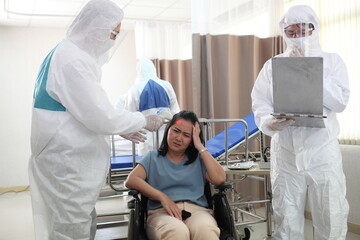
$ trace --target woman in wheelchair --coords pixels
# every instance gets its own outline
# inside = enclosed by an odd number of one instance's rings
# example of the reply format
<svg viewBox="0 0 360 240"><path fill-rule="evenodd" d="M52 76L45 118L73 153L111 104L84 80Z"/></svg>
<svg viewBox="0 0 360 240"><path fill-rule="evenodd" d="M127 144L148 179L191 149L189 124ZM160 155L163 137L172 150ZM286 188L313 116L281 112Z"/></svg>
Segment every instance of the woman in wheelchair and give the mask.
<svg viewBox="0 0 360 240"><path fill-rule="evenodd" d="M204 186L207 181L214 185L219 185L225 183L225 174L223 169L207 150L204 146L204 142L198 119L195 113L188 111L181 111L173 116L173 117L166 127L163 139L160 147L157 151L153 150L146 154L139 163L128 176L125 184L127 188L138 190L140 193L148 197L148 214L146 231L148 239L190 239L203 240L219 239L220 231L215 220L212 215L212 210L207 208L208 204L204 192Z"/></svg>

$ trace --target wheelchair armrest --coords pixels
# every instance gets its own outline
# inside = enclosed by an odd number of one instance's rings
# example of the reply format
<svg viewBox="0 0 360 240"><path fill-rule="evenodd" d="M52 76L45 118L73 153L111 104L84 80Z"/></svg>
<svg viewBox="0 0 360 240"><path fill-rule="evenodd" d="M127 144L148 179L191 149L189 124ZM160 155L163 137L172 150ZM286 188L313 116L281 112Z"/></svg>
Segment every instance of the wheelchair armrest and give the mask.
<svg viewBox="0 0 360 240"><path fill-rule="evenodd" d="M127 203L129 204L127 204L129 209L133 209L135 208L135 204L140 202L140 197L139 199L140 192L137 190L133 189L129 191L128 194L128 195L133 196L133 199L132 200Z"/></svg>
<svg viewBox="0 0 360 240"><path fill-rule="evenodd" d="M228 189L231 189L232 187L232 185L228 183L225 183L220 185L214 186L215 189L220 191L223 192Z"/></svg>
<svg viewBox="0 0 360 240"><path fill-rule="evenodd" d="M140 192L137 190L133 189L129 191L128 194L129 195L133 196L133 197L137 196Z"/></svg>

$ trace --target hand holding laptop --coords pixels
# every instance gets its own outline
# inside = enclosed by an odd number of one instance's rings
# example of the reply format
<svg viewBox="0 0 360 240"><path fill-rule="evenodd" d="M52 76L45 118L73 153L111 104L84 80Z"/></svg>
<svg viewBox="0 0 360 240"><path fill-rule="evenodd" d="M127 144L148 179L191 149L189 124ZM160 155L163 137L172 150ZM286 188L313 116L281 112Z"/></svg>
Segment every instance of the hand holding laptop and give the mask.
<svg viewBox="0 0 360 240"><path fill-rule="evenodd" d="M296 122L292 119L280 118L274 118L274 117L267 120L267 123L270 128L275 131L280 131L289 126L295 123Z"/></svg>

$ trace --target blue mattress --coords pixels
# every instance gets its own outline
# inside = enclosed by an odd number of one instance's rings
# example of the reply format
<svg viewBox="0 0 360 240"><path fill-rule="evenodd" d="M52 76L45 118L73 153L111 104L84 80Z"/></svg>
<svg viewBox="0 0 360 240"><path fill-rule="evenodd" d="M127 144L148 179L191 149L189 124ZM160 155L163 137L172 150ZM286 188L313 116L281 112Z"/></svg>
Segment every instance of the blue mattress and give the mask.
<svg viewBox="0 0 360 240"><path fill-rule="evenodd" d="M242 122L238 122L228 128L228 149L230 149L235 146L241 142L245 140L245 127L243 123ZM209 151L212 155L215 158L219 156L225 152L225 131L223 131L211 139L207 141L206 145ZM248 135L249 137L254 134L259 130L254 120L254 115L253 113L242 119L247 122L248 126Z"/></svg>
<svg viewBox="0 0 360 240"><path fill-rule="evenodd" d="M111 169L131 168L133 167L133 156L131 155L125 155L121 156L112 156L111 159ZM137 162L143 157L141 156L136 155L136 162Z"/></svg>

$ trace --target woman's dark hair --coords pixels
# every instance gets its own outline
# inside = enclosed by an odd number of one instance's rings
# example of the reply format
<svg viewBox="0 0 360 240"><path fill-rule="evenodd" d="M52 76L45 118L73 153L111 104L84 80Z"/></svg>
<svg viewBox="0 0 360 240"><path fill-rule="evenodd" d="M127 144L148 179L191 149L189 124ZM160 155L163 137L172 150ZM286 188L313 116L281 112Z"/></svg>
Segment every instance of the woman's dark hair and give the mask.
<svg viewBox="0 0 360 240"><path fill-rule="evenodd" d="M168 147L167 138L170 127L174 125L175 124L177 120L182 119L190 121L195 125L196 122L200 124L199 120L194 112L190 111L183 110L173 116L173 117L167 125L164 134L161 144L158 150L158 154L164 156L166 155L168 151ZM192 141L191 143L185 151L186 156L187 154L188 160L184 165L188 165L194 162L198 156L198 151L195 147ZM200 126L200 140L204 145L204 141L202 131Z"/></svg>

